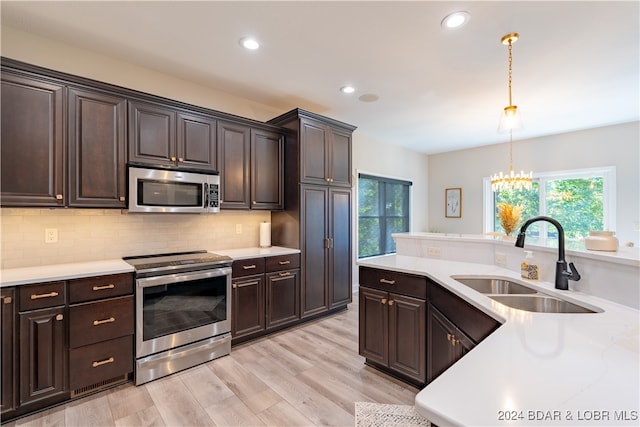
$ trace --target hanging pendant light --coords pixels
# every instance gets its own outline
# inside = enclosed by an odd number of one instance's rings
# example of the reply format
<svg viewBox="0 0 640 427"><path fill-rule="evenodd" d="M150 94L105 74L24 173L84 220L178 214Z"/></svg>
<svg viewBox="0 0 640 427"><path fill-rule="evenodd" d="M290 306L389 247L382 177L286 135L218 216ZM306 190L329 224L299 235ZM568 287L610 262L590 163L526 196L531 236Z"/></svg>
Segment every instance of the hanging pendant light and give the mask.
<svg viewBox="0 0 640 427"><path fill-rule="evenodd" d="M510 33L501 38L502 44L507 45L509 54L508 71L508 83L509 105L505 107L500 119L498 130L499 133L509 132L510 139L509 142L509 174L504 174L501 172L494 174L491 178L492 191L498 191L516 189L531 189L532 185L532 171L527 174L522 171L515 175L513 169L512 153L513 137L512 139L513 130L522 129L523 127L522 120L517 106L513 104L512 97L512 65L513 61L512 54L512 44L519 39L519 33Z"/></svg>

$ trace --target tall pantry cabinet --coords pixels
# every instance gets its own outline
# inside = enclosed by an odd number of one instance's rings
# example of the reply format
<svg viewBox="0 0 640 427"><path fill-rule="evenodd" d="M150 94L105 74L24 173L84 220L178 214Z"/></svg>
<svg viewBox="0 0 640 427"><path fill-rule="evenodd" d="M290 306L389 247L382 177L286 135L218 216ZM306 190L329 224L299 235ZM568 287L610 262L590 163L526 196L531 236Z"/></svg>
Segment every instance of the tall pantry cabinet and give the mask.
<svg viewBox="0 0 640 427"><path fill-rule="evenodd" d="M286 139L285 152L285 210L272 213L272 244L301 249L301 317L304 318L343 308L352 300L352 244L351 237L352 175L351 171L352 133L357 127L300 109L295 109L268 122L291 131Z"/></svg>

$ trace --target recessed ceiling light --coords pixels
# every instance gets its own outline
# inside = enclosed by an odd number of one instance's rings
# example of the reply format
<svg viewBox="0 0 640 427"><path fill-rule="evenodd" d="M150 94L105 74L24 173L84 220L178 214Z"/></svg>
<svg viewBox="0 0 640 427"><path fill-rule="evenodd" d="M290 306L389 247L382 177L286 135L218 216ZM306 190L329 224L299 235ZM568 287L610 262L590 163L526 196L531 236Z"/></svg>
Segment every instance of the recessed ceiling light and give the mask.
<svg viewBox="0 0 640 427"><path fill-rule="evenodd" d="M349 94L355 92L355 88L352 86L348 86L348 85L340 88L340 91L344 93Z"/></svg>
<svg viewBox="0 0 640 427"><path fill-rule="evenodd" d="M462 26L468 22L470 18L470 14L465 11L459 11L450 14L445 17L441 22L442 28L447 29L458 28Z"/></svg>
<svg viewBox="0 0 640 427"><path fill-rule="evenodd" d="M245 48L251 50L255 50L259 48L260 44L255 39L250 37L245 37L247 38L243 38L240 40L240 44Z"/></svg>

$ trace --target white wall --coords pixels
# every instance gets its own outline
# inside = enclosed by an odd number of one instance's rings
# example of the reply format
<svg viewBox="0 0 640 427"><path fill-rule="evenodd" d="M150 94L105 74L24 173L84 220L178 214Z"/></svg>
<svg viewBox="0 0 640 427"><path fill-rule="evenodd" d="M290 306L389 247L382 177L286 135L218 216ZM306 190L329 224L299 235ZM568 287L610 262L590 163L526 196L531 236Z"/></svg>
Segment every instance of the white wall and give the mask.
<svg viewBox="0 0 640 427"><path fill-rule="evenodd" d="M616 228L615 232L621 243L630 241L639 246L640 196L640 129L638 121L624 124L513 142L513 166L515 170L541 172L610 166L616 166ZM479 234L483 232L483 178L500 171L508 172L509 160L508 142L472 149L438 154L429 156L429 231L451 233ZM444 212L444 190L449 187L461 187L463 196L462 219L446 218Z"/></svg>

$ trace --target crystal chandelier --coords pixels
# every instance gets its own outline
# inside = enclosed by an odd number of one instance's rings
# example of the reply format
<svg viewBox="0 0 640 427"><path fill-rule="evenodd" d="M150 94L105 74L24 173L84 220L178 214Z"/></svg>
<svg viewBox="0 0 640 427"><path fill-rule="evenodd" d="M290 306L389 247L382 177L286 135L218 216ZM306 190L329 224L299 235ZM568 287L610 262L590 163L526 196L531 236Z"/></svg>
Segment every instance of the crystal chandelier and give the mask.
<svg viewBox="0 0 640 427"><path fill-rule="evenodd" d="M491 176L491 185L493 191L531 189L532 185L532 172L525 174L523 170L515 175L513 169L512 152L513 140L512 135L514 129L522 129L522 120L516 105L513 105L512 98L512 45L519 37L519 33L510 33L501 38L502 44L507 45L509 54L508 71L508 81L509 105L505 107L500 119L498 130L501 133L508 131L510 136L509 145L509 173L504 175L502 171Z"/></svg>

